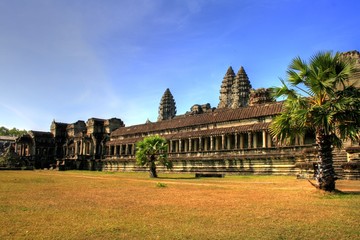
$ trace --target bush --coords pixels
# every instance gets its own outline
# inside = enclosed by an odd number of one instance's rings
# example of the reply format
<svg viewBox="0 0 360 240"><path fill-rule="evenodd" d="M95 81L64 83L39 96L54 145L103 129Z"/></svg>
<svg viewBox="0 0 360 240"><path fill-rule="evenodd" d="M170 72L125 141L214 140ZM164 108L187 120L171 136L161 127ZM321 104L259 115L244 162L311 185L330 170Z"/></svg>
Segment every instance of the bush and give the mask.
<svg viewBox="0 0 360 240"><path fill-rule="evenodd" d="M159 182L155 185L160 188L164 188L168 186L164 183Z"/></svg>

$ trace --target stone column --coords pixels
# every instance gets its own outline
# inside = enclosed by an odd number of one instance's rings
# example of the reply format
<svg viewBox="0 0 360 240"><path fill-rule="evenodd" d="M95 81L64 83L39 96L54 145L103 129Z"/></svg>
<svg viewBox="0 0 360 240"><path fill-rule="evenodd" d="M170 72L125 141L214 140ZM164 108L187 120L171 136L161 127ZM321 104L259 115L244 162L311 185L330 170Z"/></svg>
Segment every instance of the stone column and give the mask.
<svg viewBox="0 0 360 240"><path fill-rule="evenodd" d="M182 152L182 141L183 140L179 139L179 152Z"/></svg>
<svg viewBox="0 0 360 240"><path fill-rule="evenodd" d="M171 153L173 150L173 142L171 139L169 142L169 152Z"/></svg>
<svg viewBox="0 0 360 240"><path fill-rule="evenodd" d="M267 134L265 130L263 130L262 133L262 142L263 146L261 147L266 148L267 146L266 147L267 143Z"/></svg>
<svg viewBox="0 0 360 240"><path fill-rule="evenodd" d="M198 150L201 151L203 150L202 141L202 137L199 137L199 145Z"/></svg>
<svg viewBox="0 0 360 240"><path fill-rule="evenodd" d="M298 145L299 145L299 137L297 135L295 138L295 143L293 144Z"/></svg>
<svg viewBox="0 0 360 240"><path fill-rule="evenodd" d="M118 146L117 145L113 145L115 146L114 149L114 155L118 155Z"/></svg>
<svg viewBox="0 0 360 240"><path fill-rule="evenodd" d="M84 155L83 141L81 138L80 145L80 154L83 155Z"/></svg>
<svg viewBox="0 0 360 240"><path fill-rule="evenodd" d="M236 132L234 135L234 149L238 149L238 135Z"/></svg>
<svg viewBox="0 0 360 240"><path fill-rule="evenodd" d="M75 155L79 154L78 153L78 144L80 144L76 141L75 143L74 141L75 149Z"/></svg>
<svg viewBox="0 0 360 240"><path fill-rule="evenodd" d="M272 141L271 136L268 132L267 135L268 135L267 140L267 146L268 148L272 147Z"/></svg>
<svg viewBox="0 0 360 240"><path fill-rule="evenodd" d="M248 132L248 147L249 149L252 148L252 133L250 132Z"/></svg>
<svg viewBox="0 0 360 240"><path fill-rule="evenodd" d="M304 145L304 135L303 135L299 137L300 139L299 138L299 143L300 145Z"/></svg>
<svg viewBox="0 0 360 240"><path fill-rule="evenodd" d="M221 138L221 150L225 150L225 135L222 135Z"/></svg>
<svg viewBox="0 0 360 240"><path fill-rule="evenodd" d="M240 140L239 148L242 149L244 148L244 134L242 133L241 132L240 137L239 142Z"/></svg>
<svg viewBox="0 0 360 240"><path fill-rule="evenodd" d="M175 151L176 153L179 152L179 142L177 139L175 142Z"/></svg>
<svg viewBox="0 0 360 240"><path fill-rule="evenodd" d="M191 138L189 138L188 151L191 152L192 150L192 142Z"/></svg>
<svg viewBox="0 0 360 240"><path fill-rule="evenodd" d="M230 150L231 148L232 138L235 136L233 135L227 135L227 149Z"/></svg>
<svg viewBox="0 0 360 240"><path fill-rule="evenodd" d="M215 137L211 136L210 139L210 151L214 150L213 149L213 147L214 143L213 145L214 140L212 139Z"/></svg>
<svg viewBox="0 0 360 240"><path fill-rule="evenodd" d="M257 137L257 133L254 133L253 136L253 147L256 148L257 148L257 141L258 141Z"/></svg>

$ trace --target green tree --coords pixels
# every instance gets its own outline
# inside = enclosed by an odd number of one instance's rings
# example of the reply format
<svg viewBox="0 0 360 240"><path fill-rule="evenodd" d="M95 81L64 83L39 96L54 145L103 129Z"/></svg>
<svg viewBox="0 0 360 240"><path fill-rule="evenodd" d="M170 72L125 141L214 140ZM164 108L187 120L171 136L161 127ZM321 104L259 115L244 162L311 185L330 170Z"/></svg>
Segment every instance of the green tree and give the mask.
<svg viewBox="0 0 360 240"><path fill-rule="evenodd" d="M0 129L0 136L22 136L20 135L24 134L28 132L25 130L20 130L14 127L15 128L9 129L3 126L1 126Z"/></svg>
<svg viewBox="0 0 360 240"><path fill-rule="evenodd" d="M166 140L158 135L146 137L144 139L136 144L136 160L138 165L143 166L148 166L149 168L151 178L157 178L156 165L160 163L169 169L173 168L172 167L172 162L168 160L167 156L167 152L168 146Z"/></svg>
<svg viewBox="0 0 360 240"><path fill-rule="evenodd" d="M24 165L19 156L15 152L15 150L13 146L10 146L6 151L4 154L0 155L0 166L13 167L19 167Z"/></svg>
<svg viewBox="0 0 360 240"><path fill-rule="evenodd" d="M355 66L353 61L346 59L339 53L333 54L330 52L320 52L311 57L308 63L299 57L293 59L287 71L287 83L281 79L282 87L273 88L275 97L285 97L283 108L283 112L274 119L270 127L270 131L276 141L282 143L288 143L293 140L295 136L299 136L304 135L306 131L311 131L315 132L318 158L317 167L315 174L316 178L316 187L326 191L333 191L335 188L336 175L333 167L333 147L341 147L344 140L350 139L354 141L359 141L360 121L360 90L351 85L348 80L351 75L356 71Z"/></svg>

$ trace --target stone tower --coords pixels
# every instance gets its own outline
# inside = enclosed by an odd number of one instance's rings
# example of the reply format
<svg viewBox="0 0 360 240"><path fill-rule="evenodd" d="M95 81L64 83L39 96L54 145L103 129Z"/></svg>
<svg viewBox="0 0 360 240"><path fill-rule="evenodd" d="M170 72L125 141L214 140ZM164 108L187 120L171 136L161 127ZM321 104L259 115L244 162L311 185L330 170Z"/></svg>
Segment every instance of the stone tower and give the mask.
<svg viewBox="0 0 360 240"><path fill-rule="evenodd" d="M252 87L250 83L249 79L242 65L236 76L233 83L231 91L232 91L232 101L231 108L233 108L244 107L248 105L250 93L250 90Z"/></svg>
<svg viewBox="0 0 360 240"><path fill-rule="evenodd" d="M167 88L162 97L160 103L159 110L158 121L166 120L171 119L176 116L176 105L173 96L168 88Z"/></svg>
<svg viewBox="0 0 360 240"><path fill-rule="evenodd" d="M261 88L254 90L253 88L250 92L249 106L254 106L252 105L267 103L273 102L276 100L272 97L271 93L271 89L267 88Z"/></svg>
<svg viewBox="0 0 360 240"><path fill-rule="evenodd" d="M220 98L219 96L220 101L217 108L234 108L243 107L248 105L250 93L251 85L248 77L243 67L241 67L236 76L232 68L233 67L229 67L225 76L222 83L220 90Z"/></svg>
<svg viewBox="0 0 360 240"><path fill-rule="evenodd" d="M226 108L231 107L232 97L232 87L234 80L235 74L231 66L230 66L227 71L223 79L220 91L220 95L219 99L220 101L218 105L218 108Z"/></svg>
<svg viewBox="0 0 360 240"><path fill-rule="evenodd" d="M360 88L360 80L359 82L360 76L360 54L358 51L354 50L355 51L350 51L341 53L341 56L347 58L351 59L353 60L355 64L356 70L349 79L349 84L353 84L355 87Z"/></svg>

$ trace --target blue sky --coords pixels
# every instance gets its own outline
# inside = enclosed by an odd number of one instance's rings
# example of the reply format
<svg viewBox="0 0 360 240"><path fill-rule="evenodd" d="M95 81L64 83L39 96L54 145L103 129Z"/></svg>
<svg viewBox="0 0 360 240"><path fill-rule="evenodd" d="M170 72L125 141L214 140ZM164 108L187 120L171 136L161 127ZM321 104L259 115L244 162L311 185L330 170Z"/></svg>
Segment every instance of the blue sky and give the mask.
<svg viewBox="0 0 360 240"><path fill-rule="evenodd" d="M22 129L48 131L52 120L71 123L93 117L104 118L119 117L128 125L144 123L148 119L156 122L160 99L166 88L170 88L176 102L178 114L183 114L194 104L210 103L214 107L218 105L220 85L228 67L232 66L236 72L243 65L254 88L279 86L279 77L284 78L286 69L292 58L298 56L307 59L316 52L325 50L340 51L360 50L360 1L352 0L209 0L1 0L0 5L0 81L1 85L0 126L15 127Z"/></svg>

